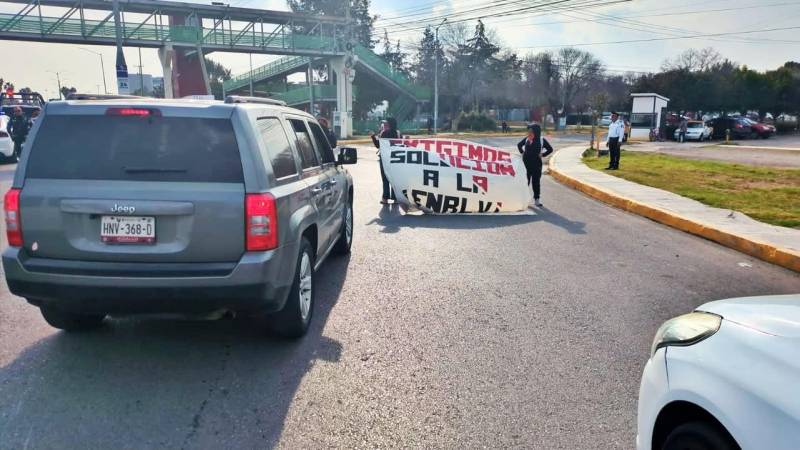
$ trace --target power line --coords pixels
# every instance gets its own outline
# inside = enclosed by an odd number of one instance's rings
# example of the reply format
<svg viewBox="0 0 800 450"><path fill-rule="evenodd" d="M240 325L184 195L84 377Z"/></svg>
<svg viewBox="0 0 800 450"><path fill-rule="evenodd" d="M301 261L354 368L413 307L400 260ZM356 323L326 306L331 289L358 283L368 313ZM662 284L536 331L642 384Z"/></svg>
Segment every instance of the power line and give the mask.
<svg viewBox="0 0 800 450"><path fill-rule="evenodd" d="M528 49L535 48L576 47L579 46L602 45L659 41L671 40L688 39L706 37L713 37L740 34L748 34L791 30L800 29L800 26L786 27L731 32L718 33L698 34L690 36L679 36L658 38L638 39L613 41L582 43L535 46L522 46L516 48L524 48ZM800 41L792 41L792 43L800 43Z"/></svg>
<svg viewBox="0 0 800 450"><path fill-rule="evenodd" d="M405 31L408 32L419 30L426 28L431 24L443 18L448 18L448 23L452 24L477 20L481 20L494 17L501 17L526 11L530 11L540 9L544 7L551 6L562 9L569 6L573 8L584 7L607 6L613 4L628 2L632 0L613 0L609 1L593 0L584 0L580 3L572 5L558 5L560 4L572 1L573 0L556 0L549 3L539 3L516 9L507 9L490 13L450 20L452 16L444 15L421 21L417 21L417 26L413 23L398 27L401 32ZM494 4L493 6L488 8L494 8Z"/></svg>

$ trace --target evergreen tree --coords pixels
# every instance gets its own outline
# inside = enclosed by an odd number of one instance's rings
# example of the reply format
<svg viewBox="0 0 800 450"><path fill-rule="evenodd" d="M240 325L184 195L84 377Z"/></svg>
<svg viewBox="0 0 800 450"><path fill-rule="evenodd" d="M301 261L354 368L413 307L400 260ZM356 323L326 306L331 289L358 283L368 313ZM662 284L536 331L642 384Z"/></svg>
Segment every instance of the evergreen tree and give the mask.
<svg viewBox="0 0 800 450"><path fill-rule="evenodd" d="M434 32L429 26L423 32L413 66L412 67L415 75L415 79L418 84L433 88L435 75L434 74L437 52L438 56L440 75L442 74L445 63L444 54L441 47L437 48Z"/></svg>
<svg viewBox="0 0 800 450"><path fill-rule="evenodd" d="M351 3L350 16L354 23L352 31L353 37L357 42L370 49L374 48L375 40L372 38L373 26L376 16L370 15L369 9L370 5L370 0L347 0ZM292 11L311 15L315 15L345 17L347 14L347 1L337 0L287 0L288 5ZM305 27L298 27L302 31L310 31ZM313 25L307 25L308 29Z"/></svg>

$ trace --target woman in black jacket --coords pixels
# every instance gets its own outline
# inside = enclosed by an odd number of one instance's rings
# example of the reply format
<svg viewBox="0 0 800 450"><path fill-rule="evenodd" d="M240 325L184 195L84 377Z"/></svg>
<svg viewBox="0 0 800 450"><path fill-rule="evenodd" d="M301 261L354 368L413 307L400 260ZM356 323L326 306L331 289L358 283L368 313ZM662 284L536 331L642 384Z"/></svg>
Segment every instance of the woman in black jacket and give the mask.
<svg viewBox="0 0 800 450"><path fill-rule="evenodd" d="M534 194L534 202L535 206L539 207L543 206L540 200L540 182L542 170L542 158L552 153L553 149L547 140L542 137L541 127L537 124L532 124L528 126L528 135L517 144L518 149L523 155L523 161L526 166L528 185L532 185Z"/></svg>
<svg viewBox="0 0 800 450"><path fill-rule="evenodd" d="M378 148L379 164L383 187L381 204L387 204L389 199L396 201L394 190L391 187L385 173L380 157L380 146L378 138L386 138L399 139L401 136L397 128L397 124L396 119L390 117L381 123L381 130L379 135L377 138L374 133L370 132L370 136L376 148Z"/></svg>

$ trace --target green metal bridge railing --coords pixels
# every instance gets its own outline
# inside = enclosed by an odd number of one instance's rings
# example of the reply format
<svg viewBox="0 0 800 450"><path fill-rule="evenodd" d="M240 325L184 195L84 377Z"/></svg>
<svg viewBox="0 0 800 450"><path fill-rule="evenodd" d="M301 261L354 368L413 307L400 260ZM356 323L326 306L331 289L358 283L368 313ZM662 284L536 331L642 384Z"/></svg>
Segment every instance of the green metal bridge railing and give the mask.
<svg viewBox="0 0 800 450"><path fill-rule="evenodd" d="M310 102L310 94L308 86L302 86L300 87L294 88L282 93L273 93L272 97L284 101L291 106ZM335 85L314 85L314 93L315 99L321 99L328 100L335 99L337 94ZM358 91L354 86L353 94L354 98L358 93Z"/></svg>
<svg viewBox="0 0 800 450"><path fill-rule="evenodd" d="M431 96L430 88L416 85L405 75L396 71L380 57L367 48L359 44L355 46L354 53L358 58L358 62L367 66L384 76L400 87L418 101L429 100Z"/></svg>
<svg viewBox="0 0 800 450"><path fill-rule="evenodd" d="M290 70L307 65L313 58L302 56L288 56L270 62L249 72L236 76L222 83L225 91L229 92L249 85L251 77L254 82L268 79L278 74L284 73Z"/></svg>
<svg viewBox="0 0 800 450"><path fill-rule="evenodd" d="M169 25L159 25L147 23L123 25L122 33L125 41L151 41L155 44L162 43L170 43L196 45L250 48L257 47L268 49L298 49L332 51L336 47L333 37L291 33L286 31L287 27L283 26L270 33L239 33L235 35L223 30L189 26ZM53 17L24 16L9 14L0 14L0 33L15 33L25 35L48 36L55 37L84 38L88 43L97 38L114 39L117 34L113 21L84 20L80 19L68 19Z"/></svg>

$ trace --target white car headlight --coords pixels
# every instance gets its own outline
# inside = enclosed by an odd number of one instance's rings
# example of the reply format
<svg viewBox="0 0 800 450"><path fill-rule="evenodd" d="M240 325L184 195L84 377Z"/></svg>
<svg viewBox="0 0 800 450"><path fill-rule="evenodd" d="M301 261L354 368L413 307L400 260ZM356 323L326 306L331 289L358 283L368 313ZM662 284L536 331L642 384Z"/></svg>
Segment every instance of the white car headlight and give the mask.
<svg viewBox="0 0 800 450"><path fill-rule="evenodd" d="M718 331L721 324L722 318L715 314L694 311L690 313L679 316L669 320L660 326L654 338L651 350L651 357L659 348L669 346L687 346L695 344L709 337Z"/></svg>

